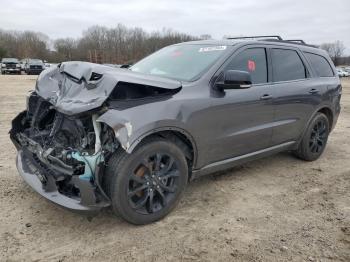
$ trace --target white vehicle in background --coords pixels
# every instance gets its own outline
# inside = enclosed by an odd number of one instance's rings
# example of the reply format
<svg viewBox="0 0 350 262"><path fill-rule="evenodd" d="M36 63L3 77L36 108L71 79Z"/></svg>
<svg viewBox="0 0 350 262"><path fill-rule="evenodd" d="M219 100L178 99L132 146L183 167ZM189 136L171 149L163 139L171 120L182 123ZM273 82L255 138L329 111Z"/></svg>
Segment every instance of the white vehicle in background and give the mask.
<svg viewBox="0 0 350 262"><path fill-rule="evenodd" d="M21 61L20 59L20 63L21 71L24 72L25 70L25 65L28 59L22 59Z"/></svg>
<svg viewBox="0 0 350 262"><path fill-rule="evenodd" d="M341 68L337 68L337 73L339 77L349 77L350 73L346 71Z"/></svg>
<svg viewBox="0 0 350 262"><path fill-rule="evenodd" d="M44 63L44 68L46 69L51 67L51 64L45 60L43 61Z"/></svg>
<svg viewBox="0 0 350 262"><path fill-rule="evenodd" d="M342 67L343 71L345 71L349 73L350 75L350 67L343 67L343 69Z"/></svg>

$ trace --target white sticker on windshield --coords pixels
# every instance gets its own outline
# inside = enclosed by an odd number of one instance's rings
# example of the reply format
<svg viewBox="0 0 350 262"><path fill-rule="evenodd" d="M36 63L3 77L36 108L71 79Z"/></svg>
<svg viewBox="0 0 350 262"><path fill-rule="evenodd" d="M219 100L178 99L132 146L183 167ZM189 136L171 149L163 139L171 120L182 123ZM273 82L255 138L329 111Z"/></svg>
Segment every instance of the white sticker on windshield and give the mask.
<svg viewBox="0 0 350 262"><path fill-rule="evenodd" d="M212 46L208 47L201 47L198 52L205 52L216 51L220 51L225 50L227 46Z"/></svg>

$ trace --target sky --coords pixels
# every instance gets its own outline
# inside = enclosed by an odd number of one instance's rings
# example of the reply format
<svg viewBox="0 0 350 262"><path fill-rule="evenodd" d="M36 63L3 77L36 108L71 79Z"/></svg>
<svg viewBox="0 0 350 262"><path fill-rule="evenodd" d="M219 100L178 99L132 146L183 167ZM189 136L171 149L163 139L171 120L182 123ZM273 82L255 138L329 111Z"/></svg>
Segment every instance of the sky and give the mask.
<svg viewBox="0 0 350 262"><path fill-rule="evenodd" d="M79 37L89 26L98 25L113 27L120 23L130 27L141 27L148 31L160 30L164 28L169 28L196 36L203 34L209 34L215 39L221 39L224 35L241 36L278 34L287 39L302 39L311 44L317 44L339 40L343 42L347 48L345 53L350 54L350 0L244 0L240 1L228 0L177 0L173 1L161 0L59 0L0 0L0 28L7 30L24 30L39 31L46 34L51 38L70 37Z"/></svg>

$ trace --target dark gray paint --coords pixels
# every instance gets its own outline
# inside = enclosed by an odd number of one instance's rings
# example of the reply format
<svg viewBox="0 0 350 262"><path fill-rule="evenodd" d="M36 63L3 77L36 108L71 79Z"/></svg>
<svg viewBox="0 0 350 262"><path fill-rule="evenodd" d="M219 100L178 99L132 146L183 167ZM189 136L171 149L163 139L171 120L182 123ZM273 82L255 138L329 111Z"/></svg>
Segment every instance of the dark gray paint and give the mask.
<svg viewBox="0 0 350 262"><path fill-rule="evenodd" d="M38 79L36 92L51 103L58 111L72 116L92 110L100 116L97 121L105 123L113 128L117 139L123 148L129 153L147 136L160 131L169 130L182 133L192 144L194 155L192 170L192 178L277 152L295 148L313 115L319 110L326 108L331 112L333 120L332 127L334 127L340 111L339 101L341 93L340 79L336 76L323 78L318 77L301 51L319 54L327 58L335 72L334 66L326 53L318 49L301 45L264 41L201 41L182 44L229 45L225 54L197 80L192 82L182 82L161 77L132 72L125 69L118 69L82 62L67 62L43 72ZM247 89L236 89L221 91L215 89L215 81L224 70L227 63L243 50L252 47L263 47L267 49L269 70L268 83L253 86ZM105 102L119 82L125 82L176 90L172 96L159 100L147 100L148 102L120 109L106 107ZM269 49L274 47L294 49L298 52L309 72L307 79L274 83L271 71L271 62ZM21 150L19 152L18 168L28 182L32 183L30 175L24 168ZM98 81L90 81L92 72L104 75ZM37 186L33 185L40 194L44 195ZM63 199L61 205L65 205Z"/></svg>
<svg viewBox="0 0 350 262"><path fill-rule="evenodd" d="M38 81L37 92L43 97L51 101L59 112L72 115L96 108L101 106L119 81L142 84L170 89L183 88L169 99L146 104L121 110L111 109L101 115L98 121L106 123L114 129L118 139L125 150L131 153L137 144L146 136L157 131L171 129L181 132L187 136L193 145L196 160L193 169L199 169L215 162L247 154L283 143L292 141L297 142L311 116L322 107L328 107L337 117L339 106L330 101L339 91L340 82L337 76L329 78L317 78L315 74L301 51L305 51L320 54L330 60L324 51L307 46L284 43L257 41L206 41L183 43L188 44L229 45L228 52L199 79L193 82L183 82L150 75L146 75L123 69L116 69L88 63L78 62L63 63L60 68L53 68L41 75ZM309 79L274 83L270 72L268 83L263 85L254 85L250 88L238 90L227 90L221 93L213 89L215 78L224 70L225 66L236 55L245 49L250 47L279 48L286 48L298 51L309 72ZM88 81L92 72L103 74L102 79L97 81ZM62 72L81 80L78 84L62 73ZM85 87L89 84L96 85L91 90ZM310 89L317 89L317 93L311 94ZM262 99L267 95L271 99ZM58 91L60 83L62 91ZM269 65L271 73L271 62Z"/></svg>

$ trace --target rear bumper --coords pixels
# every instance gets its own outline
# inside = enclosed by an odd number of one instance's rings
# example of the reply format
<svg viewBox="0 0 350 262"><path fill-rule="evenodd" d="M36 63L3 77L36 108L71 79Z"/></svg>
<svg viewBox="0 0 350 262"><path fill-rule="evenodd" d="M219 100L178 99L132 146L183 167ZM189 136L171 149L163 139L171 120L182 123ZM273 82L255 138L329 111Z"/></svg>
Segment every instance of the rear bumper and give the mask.
<svg viewBox="0 0 350 262"><path fill-rule="evenodd" d="M90 194L84 201L83 197L80 199L71 198L59 192L54 177L48 174L44 174L39 168L37 168L28 155L21 149L18 151L16 163L19 174L21 175L27 184L31 186L34 190L42 196L56 204L71 210L82 212L87 212L91 213L96 212L100 210L105 207L110 205L110 203L106 201L101 201L98 203L88 203L92 196L93 192L86 192L93 189L87 185L85 185L77 181L76 185L80 190L82 195L85 194ZM41 182L45 179L45 183Z"/></svg>

